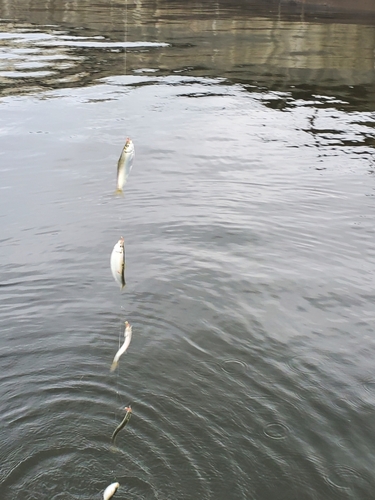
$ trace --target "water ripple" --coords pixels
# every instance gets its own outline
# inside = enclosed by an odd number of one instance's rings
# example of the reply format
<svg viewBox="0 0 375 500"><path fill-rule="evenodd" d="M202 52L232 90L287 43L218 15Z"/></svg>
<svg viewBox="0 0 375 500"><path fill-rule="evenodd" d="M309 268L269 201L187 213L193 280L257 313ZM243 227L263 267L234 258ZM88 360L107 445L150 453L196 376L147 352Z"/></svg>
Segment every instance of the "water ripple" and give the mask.
<svg viewBox="0 0 375 500"><path fill-rule="evenodd" d="M350 490L354 492L359 492L367 490L371 483L370 478L368 478L358 470L350 466L345 465L341 464L336 464L327 469L327 474L325 478L328 484L333 487L334 490Z"/></svg>
<svg viewBox="0 0 375 500"><path fill-rule="evenodd" d="M222 364L222 370L224 371L230 375L234 376L242 373L247 370L247 365L243 361L234 359L227 359L229 360L225 360Z"/></svg>
<svg viewBox="0 0 375 500"><path fill-rule="evenodd" d="M281 423L277 422L271 422L264 427L263 431L266 436L272 439L278 440L280 439L284 439L287 435L289 432L289 430L287 426Z"/></svg>

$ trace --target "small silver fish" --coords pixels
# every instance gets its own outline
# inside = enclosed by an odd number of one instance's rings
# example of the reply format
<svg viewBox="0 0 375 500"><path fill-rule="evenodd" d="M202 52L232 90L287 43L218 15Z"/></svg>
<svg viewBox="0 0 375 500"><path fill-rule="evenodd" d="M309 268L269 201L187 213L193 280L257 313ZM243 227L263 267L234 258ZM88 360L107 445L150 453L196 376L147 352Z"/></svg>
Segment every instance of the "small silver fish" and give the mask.
<svg viewBox="0 0 375 500"><path fill-rule="evenodd" d="M114 278L120 285L122 290L126 284L125 279L125 252L124 239L122 236L115 245L113 249L111 254L110 261L111 271Z"/></svg>
<svg viewBox="0 0 375 500"><path fill-rule="evenodd" d="M129 406L125 407L126 413L124 418L122 421L115 430L112 435L111 440L113 444L115 441L116 435L126 426L130 419L132 414L132 409L130 403Z"/></svg>
<svg viewBox="0 0 375 500"><path fill-rule="evenodd" d="M125 322L125 326L124 337L125 339L123 344L116 354L113 360L110 370L112 372L117 368L118 362L122 354L124 354L129 346L131 341L132 335L132 327L129 323L128 321Z"/></svg>
<svg viewBox="0 0 375 500"><path fill-rule="evenodd" d="M123 194L123 187L129 175L132 168L135 154L134 144L130 138L127 138L119 159L117 169L117 185L116 194Z"/></svg>
<svg viewBox="0 0 375 500"><path fill-rule="evenodd" d="M103 496L103 500L110 500L116 492L119 487L120 486L118 482L117 482L110 484L104 491Z"/></svg>

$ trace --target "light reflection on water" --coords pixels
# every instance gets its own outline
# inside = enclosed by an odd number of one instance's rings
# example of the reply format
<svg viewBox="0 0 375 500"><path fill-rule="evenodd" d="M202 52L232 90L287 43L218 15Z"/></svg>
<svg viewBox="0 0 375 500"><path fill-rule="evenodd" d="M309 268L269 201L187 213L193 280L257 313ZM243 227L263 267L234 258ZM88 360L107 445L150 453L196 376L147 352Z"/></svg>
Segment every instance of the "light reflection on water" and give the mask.
<svg viewBox="0 0 375 500"><path fill-rule="evenodd" d="M1 492L4 500L43 498L93 498L114 480L122 485L115 497L141 499L187 498L280 499L370 498L374 489L373 414L375 403L373 385L374 194L373 175L374 116L372 93L374 27L350 24L306 22L256 16L242 19L209 8L185 25L176 12L189 14L176 4L171 10L139 2L130 8L126 73L123 32L115 31L122 18L114 6L106 31L101 11L72 10L29 12L32 24L1 23L1 44L0 214L2 218L0 287L2 438ZM127 135L135 142L136 159L122 199L114 197L117 160ZM127 287L120 295L109 270L109 254L120 235L125 235ZM125 318L133 324L133 340L115 375L108 370L121 338ZM128 403L132 401L134 416L112 449L108 440ZM48 70L48 78L33 75Z"/></svg>
<svg viewBox="0 0 375 500"><path fill-rule="evenodd" d="M327 98L327 92L319 92L324 89L332 94L332 88L339 87L339 93L358 105L362 102L373 102L375 29L372 25L323 21L316 17L308 22L302 17L289 18L270 16L243 8L217 3L215 8L188 8L178 2L169 3L152 1L129 3L127 9L117 5L111 7L99 1L95 10L86 2L82 2L76 12L70 3L66 8L56 9L49 5L45 10L32 8L26 13L16 4L12 8L3 0L0 4L0 14L4 19L25 16L31 24L3 21L0 35L3 47L0 53L2 71L14 71L14 65L40 61L39 56L65 59L67 67L51 64L50 69L54 68L54 74L48 79L38 80L36 75L24 76L24 83L17 82L18 91L26 91L38 84L41 89L70 85L87 85L101 77L143 70L153 70L164 76L172 73L197 76L228 77L231 81L246 82L258 88L299 91L304 98L313 88ZM8 93L12 74L0 73L0 81L4 93ZM61 23L71 26L70 30L62 28ZM38 24L50 24L41 30Z"/></svg>

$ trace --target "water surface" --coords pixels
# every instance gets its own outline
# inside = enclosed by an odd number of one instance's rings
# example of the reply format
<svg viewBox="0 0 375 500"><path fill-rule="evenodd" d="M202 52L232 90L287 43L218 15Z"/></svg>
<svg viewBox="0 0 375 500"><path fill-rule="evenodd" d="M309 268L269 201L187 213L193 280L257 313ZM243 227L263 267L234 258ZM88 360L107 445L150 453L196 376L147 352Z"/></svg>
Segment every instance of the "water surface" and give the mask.
<svg viewBox="0 0 375 500"><path fill-rule="evenodd" d="M373 496L375 379L374 374L374 160L374 26L335 19L307 19L258 11L231 9L218 3L198 11L176 2L139 2L127 5L98 3L96 11L86 2L70 2L60 9L39 1L19 12L18 3L0 2L0 119L0 214L2 222L0 284L1 450L0 489L4 500L100 498L105 487L116 480L122 484L115 498L142 499L369 499ZM135 142L136 158L122 197L115 197L117 161L127 135ZM126 287L122 293L110 274L109 255L122 234L126 244ZM133 325L133 340L116 373L108 372L122 337L125 319ZM131 401L134 415L112 449L109 439Z"/></svg>

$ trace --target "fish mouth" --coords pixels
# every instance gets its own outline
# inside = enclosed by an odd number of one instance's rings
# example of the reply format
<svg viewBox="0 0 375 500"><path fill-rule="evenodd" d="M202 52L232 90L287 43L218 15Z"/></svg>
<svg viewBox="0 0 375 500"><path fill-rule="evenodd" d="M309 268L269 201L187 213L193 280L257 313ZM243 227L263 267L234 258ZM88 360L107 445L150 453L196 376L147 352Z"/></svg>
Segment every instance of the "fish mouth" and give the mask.
<svg viewBox="0 0 375 500"><path fill-rule="evenodd" d="M129 149L132 150L134 149L133 143L131 139L129 138L128 137L124 146L124 149L127 153Z"/></svg>

